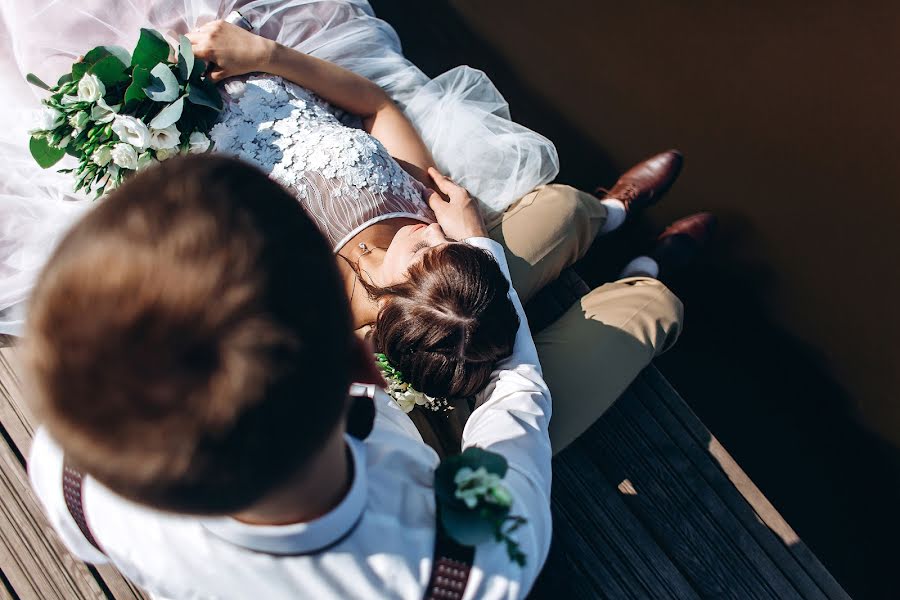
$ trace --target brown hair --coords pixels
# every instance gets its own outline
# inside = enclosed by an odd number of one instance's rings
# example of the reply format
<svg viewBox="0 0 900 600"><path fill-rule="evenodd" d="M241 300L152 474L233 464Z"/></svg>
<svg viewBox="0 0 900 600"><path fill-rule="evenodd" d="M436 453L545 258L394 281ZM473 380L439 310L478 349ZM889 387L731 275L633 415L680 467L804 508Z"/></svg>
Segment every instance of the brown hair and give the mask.
<svg viewBox="0 0 900 600"><path fill-rule="evenodd" d="M520 320L508 295L510 285L493 257L487 251L461 243L454 243L432 250L410 268L407 282L385 288L368 288L372 296L381 301L380 309L373 327L372 338L376 350L385 354L389 361L416 389L432 396L454 398L471 396L485 387L497 361L511 354Z"/></svg>
<svg viewBox="0 0 900 600"><path fill-rule="evenodd" d="M116 492L144 503L178 512L225 513L247 508L306 465L344 417L349 377L352 337L349 308L329 245L293 197L258 170L236 160L208 155L173 159L137 174L103 201L66 235L41 275L31 301L26 334L27 364L33 377L36 408L70 459Z"/></svg>

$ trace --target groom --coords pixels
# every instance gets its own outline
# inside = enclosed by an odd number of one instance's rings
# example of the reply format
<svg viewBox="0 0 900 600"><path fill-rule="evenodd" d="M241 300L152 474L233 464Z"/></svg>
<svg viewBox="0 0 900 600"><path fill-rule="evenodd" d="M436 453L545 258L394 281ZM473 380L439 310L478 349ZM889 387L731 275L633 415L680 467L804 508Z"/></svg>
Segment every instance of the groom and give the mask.
<svg viewBox="0 0 900 600"><path fill-rule="evenodd" d="M424 444L408 417L376 387L382 382L367 345L353 335L347 303L328 244L294 198L256 169L225 157L196 156L170 160L136 175L107 198L68 233L45 268L31 299L25 350L35 407L45 425L36 434L29 461L31 481L56 531L77 557L92 563L111 562L129 578L158 597L273 598L432 597L514 598L526 595L546 557L550 540L550 400L522 308L514 290L510 293L521 322L512 355L499 363L466 426L462 445L503 455L510 467L502 479L460 470L450 474L460 498L472 497L479 508L512 500L512 513L524 521L511 538L525 559L521 565L505 544L491 538L470 549L453 541L454 532L438 528L434 483L438 457ZM469 242L490 252L510 278L502 246L487 238L475 205L453 206L458 221L471 229ZM352 380L371 390L369 398L347 397Z"/></svg>

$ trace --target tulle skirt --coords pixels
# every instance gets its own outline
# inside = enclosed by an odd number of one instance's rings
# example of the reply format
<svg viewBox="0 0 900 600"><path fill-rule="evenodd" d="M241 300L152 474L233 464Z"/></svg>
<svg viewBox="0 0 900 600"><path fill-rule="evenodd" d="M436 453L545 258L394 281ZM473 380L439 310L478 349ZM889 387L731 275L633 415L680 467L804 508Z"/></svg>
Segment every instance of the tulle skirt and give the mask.
<svg viewBox="0 0 900 600"><path fill-rule="evenodd" d="M507 103L483 72L462 65L432 80L403 56L398 37L389 24L375 17L369 3L363 0L53 0L1 0L0 69L5 97L0 109L0 158L5 172L0 177L0 333L20 333L23 320L23 304L44 262L68 227L92 205L90 200L71 193L72 178L36 166L27 150L28 135L42 92L26 83L23 76L31 71L50 83L69 70L75 59L96 45L117 45L132 49L141 27L155 28L174 42L179 35L238 9L254 24L258 33L295 49L339 64L376 82L401 106L431 150L439 168L478 197L489 221L497 217L508 205L538 185L552 180L558 172L558 155L550 140L511 121Z"/></svg>

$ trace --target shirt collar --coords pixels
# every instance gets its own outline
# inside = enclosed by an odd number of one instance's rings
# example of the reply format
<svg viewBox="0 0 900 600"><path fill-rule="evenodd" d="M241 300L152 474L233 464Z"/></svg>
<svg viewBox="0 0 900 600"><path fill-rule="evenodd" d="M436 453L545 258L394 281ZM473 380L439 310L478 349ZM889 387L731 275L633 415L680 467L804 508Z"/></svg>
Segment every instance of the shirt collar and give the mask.
<svg viewBox="0 0 900 600"><path fill-rule="evenodd" d="M311 554L319 552L338 543L351 534L362 517L367 499L365 448L361 441L344 435L353 460L353 480L347 494L334 509L322 516L311 521L286 525L254 525L241 522L231 517L205 519L202 524L210 533L233 544L250 550L272 554L287 555Z"/></svg>

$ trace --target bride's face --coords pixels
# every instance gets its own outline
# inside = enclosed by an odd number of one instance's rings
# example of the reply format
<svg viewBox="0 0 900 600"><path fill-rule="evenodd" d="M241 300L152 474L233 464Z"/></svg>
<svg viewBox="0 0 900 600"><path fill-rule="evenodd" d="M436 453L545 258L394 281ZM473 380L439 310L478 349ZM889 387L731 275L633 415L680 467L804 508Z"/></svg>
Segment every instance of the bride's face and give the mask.
<svg viewBox="0 0 900 600"><path fill-rule="evenodd" d="M383 286L391 285L404 282L407 278L407 272L412 265L421 260L424 255L433 249L453 242L446 237L442 229L436 222L430 225L420 224L404 226L398 230L386 251L378 283Z"/></svg>

